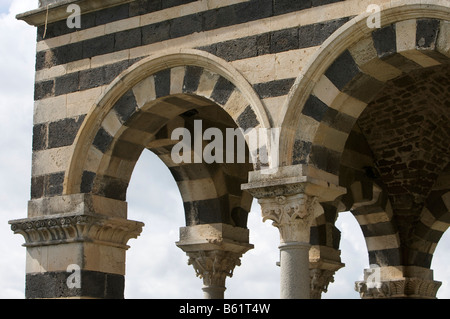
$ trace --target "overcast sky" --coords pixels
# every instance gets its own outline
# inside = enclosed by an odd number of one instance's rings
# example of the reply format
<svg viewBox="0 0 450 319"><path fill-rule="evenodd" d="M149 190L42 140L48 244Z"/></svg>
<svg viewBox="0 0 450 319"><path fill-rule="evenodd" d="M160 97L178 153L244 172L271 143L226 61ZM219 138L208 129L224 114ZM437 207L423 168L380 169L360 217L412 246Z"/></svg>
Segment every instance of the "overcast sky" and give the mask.
<svg viewBox="0 0 450 319"><path fill-rule="evenodd" d="M7 220L27 217L27 203L30 197L31 155L35 45L36 29L14 18L16 14L37 8L38 0L0 0L0 156L0 298L23 298L25 282L25 248L21 246L24 241L21 235L13 235ZM134 171L127 195L129 207L129 219L141 221L146 225L140 237L129 241L130 248L127 253L125 298L202 298L202 280L195 277L194 269L187 265L187 257L174 243L179 240L179 227L184 226L184 215L181 197L169 171L157 157L148 151L142 155ZM279 269L275 264L279 259L278 245L279 241L278 231L269 221L262 224L259 205L255 202L249 217L250 241L256 247L243 256L241 267L236 267L233 277L227 279L226 298L279 298ZM359 298L359 294L354 291L354 282L362 279L363 269L368 267L367 251L360 228L351 214L347 212L340 214L336 225L342 231L341 248L341 258L346 267L337 272L334 283L330 284L328 292L322 298ZM436 251L432 266L435 272L435 279L443 282L438 294L438 298L450 298L450 288L447 283L450 278L450 254L450 237L447 231Z"/></svg>

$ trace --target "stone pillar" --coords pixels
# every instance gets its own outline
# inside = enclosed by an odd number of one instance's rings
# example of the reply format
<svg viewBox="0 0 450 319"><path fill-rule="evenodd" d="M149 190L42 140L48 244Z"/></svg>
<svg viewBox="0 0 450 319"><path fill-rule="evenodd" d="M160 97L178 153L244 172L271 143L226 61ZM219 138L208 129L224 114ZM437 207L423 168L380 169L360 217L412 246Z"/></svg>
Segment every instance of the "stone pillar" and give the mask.
<svg viewBox="0 0 450 319"><path fill-rule="evenodd" d="M26 268L26 281L25 298L124 298L125 270L125 263L126 251L129 247L127 243L130 238L136 238L142 231L143 223L128 220L122 217L126 212L126 203L101 197L82 194L77 194L34 200L29 203L29 218L10 221L11 227L14 233L23 235L27 249Z"/></svg>
<svg viewBox="0 0 450 319"><path fill-rule="evenodd" d="M270 219L280 232L280 268L281 272L280 285L280 296L284 299L309 299L311 286L309 258L310 240L310 229L314 221L323 211L320 201L332 201L337 197L345 193L345 189L337 186L337 180L332 182L320 180L308 175L320 173L301 165L281 167L269 174L263 171L254 171L249 173L249 183L242 185L242 189L247 191L257 198L262 210L263 221Z"/></svg>
<svg viewBox="0 0 450 319"><path fill-rule="evenodd" d="M438 281L433 281L433 271L429 269L415 266L390 266L380 267L377 265L371 265L371 268L364 270L364 280L355 283L355 290L359 292L362 299L403 299L407 298L418 299L436 299L437 292L442 283Z"/></svg>
<svg viewBox="0 0 450 319"><path fill-rule="evenodd" d="M281 272L280 293L281 298L286 299L310 299L309 253L310 243L309 245L310 229L315 217L319 215L323 210L318 202L316 197L309 196L305 194L296 194L288 196L279 196L272 198L263 198L258 201L262 209L263 221L269 219L273 221L273 225L279 229L280 235L280 268Z"/></svg>
<svg viewBox="0 0 450 319"><path fill-rule="evenodd" d="M223 299L226 288L226 277L233 277L233 272L235 267L240 265L240 259L245 252L254 247L249 242L249 230L242 228L220 223L214 223L212 224L189 226L180 228L180 240L175 244L187 254L188 258L188 264L193 266L197 277L203 280L203 289L205 299Z"/></svg>

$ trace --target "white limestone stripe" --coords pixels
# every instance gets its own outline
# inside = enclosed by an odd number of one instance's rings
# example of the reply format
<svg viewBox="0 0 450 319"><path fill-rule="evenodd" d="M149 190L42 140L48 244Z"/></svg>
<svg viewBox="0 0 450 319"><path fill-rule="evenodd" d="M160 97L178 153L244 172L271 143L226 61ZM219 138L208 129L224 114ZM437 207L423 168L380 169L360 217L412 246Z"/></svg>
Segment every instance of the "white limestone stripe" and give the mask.
<svg viewBox="0 0 450 319"><path fill-rule="evenodd" d="M73 145L39 151L34 151L32 155L32 177L50 174L67 170L73 150Z"/></svg>
<svg viewBox="0 0 450 319"><path fill-rule="evenodd" d="M87 114L92 106L105 90L107 86L106 85L86 90L53 97L46 98L41 100L35 101L34 106L34 113L33 124L37 124L56 121L69 117L73 117L81 115Z"/></svg>
<svg viewBox="0 0 450 319"><path fill-rule="evenodd" d="M355 217L360 225L368 225L380 223L389 222L391 221L391 219L387 213L383 211L382 211L380 212L379 212L367 214L356 215Z"/></svg>
<svg viewBox="0 0 450 319"><path fill-rule="evenodd" d="M202 200L213 199L219 197L224 194L220 194L216 188L216 186L212 178L202 178L204 179L186 180L177 182L178 187L183 198L183 202L189 202Z"/></svg>
<svg viewBox="0 0 450 319"><path fill-rule="evenodd" d="M138 107L141 108L146 104L156 99L156 92L155 87L154 76L152 75L150 76L133 87L133 93L135 97Z"/></svg>
<svg viewBox="0 0 450 319"><path fill-rule="evenodd" d="M185 69L184 65L179 67L175 67L170 70L171 73L170 78L170 94L178 94L183 93L183 85L185 74Z"/></svg>
<svg viewBox="0 0 450 319"><path fill-rule="evenodd" d="M278 53L264 55L240 60L232 61L231 64L241 72L247 79L251 83L260 83L290 78L296 78L300 73L303 67L308 61L311 56L319 47L315 46L316 47L305 48Z"/></svg>
<svg viewBox="0 0 450 319"><path fill-rule="evenodd" d="M201 96L203 96L209 98L211 95L215 86L215 85L220 77L220 75L213 73L206 69L204 69L201 76L200 75L199 84L196 93Z"/></svg>
<svg viewBox="0 0 450 319"><path fill-rule="evenodd" d="M323 123L320 124L318 128L315 135L314 140L314 145L321 145L331 150L341 153L344 151L345 145L349 134L338 130L331 127Z"/></svg>
<svg viewBox="0 0 450 319"><path fill-rule="evenodd" d="M287 94L282 96L273 97L262 99L261 101L265 108L267 112L272 124L271 127L281 127L282 125L281 121L283 120L281 116L280 108L283 106L287 98Z"/></svg>
<svg viewBox="0 0 450 319"><path fill-rule="evenodd" d="M370 237L365 237L366 243L368 250L369 251L373 251L390 249L399 248L400 244L399 241L398 234L393 234L391 235L378 236Z"/></svg>
<svg viewBox="0 0 450 319"><path fill-rule="evenodd" d="M441 24L439 33L436 45L437 50L445 55L450 58L450 41L447 40L450 38L450 21L441 21Z"/></svg>

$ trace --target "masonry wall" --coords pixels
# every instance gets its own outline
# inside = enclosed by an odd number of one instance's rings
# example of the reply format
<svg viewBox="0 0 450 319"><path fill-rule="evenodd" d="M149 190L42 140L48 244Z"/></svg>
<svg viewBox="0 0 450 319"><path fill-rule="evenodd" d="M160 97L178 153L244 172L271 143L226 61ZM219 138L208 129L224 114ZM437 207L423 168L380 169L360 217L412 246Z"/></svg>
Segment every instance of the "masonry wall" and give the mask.
<svg viewBox="0 0 450 319"><path fill-rule="evenodd" d="M274 127L281 126L280 108L300 71L317 49L330 35L354 16L366 11L369 1L337 1L333 0L307 1L251 0L203 1L182 0L162 1L139 0L81 15L81 29L68 29L65 20L38 27L37 39L35 99L33 138L33 160L31 198L38 198L62 194L64 177L75 137L87 113L108 85L123 71L144 57L161 52L168 48L194 48L209 52L227 61L244 75L260 97Z"/></svg>

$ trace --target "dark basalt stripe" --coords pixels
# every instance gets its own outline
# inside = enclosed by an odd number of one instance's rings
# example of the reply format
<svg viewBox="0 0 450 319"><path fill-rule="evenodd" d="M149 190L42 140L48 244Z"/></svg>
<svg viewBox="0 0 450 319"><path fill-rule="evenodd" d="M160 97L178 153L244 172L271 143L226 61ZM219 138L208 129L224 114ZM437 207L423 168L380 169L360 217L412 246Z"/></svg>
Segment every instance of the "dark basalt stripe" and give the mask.
<svg viewBox="0 0 450 319"><path fill-rule="evenodd" d="M378 57L383 58L390 55L397 53L396 36L396 31L395 24L393 24L380 29L376 29L372 34L373 43L378 55Z"/></svg>
<svg viewBox="0 0 450 319"><path fill-rule="evenodd" d="M128 187L128 183L119 178L105 175L101 176L97 175L94 182L93 186L92 193L98 195L113 199L125 201L126 199L126 192Z"/></svg>
<svg viewBox="0 0 450 319"><path fill-rule="evenodd" d="M32 199L44 197L49 197L54 196L61 195L63 191L63 185L65 173L63 172L58 172L56 173L32 177L31 182L31 197Z"/></svg>
<svg viewBox="0 0 450 319"><path fill-rule="evenodd" d="M170 84L171 82L170 69L166 69L156 73L154 76L155 86L156 98L164 97L165 96L170 95Z"/></svg>
<svg viewBox="0 0 450 319"><path fill-rule="evenodd" d="M186 93L194 93L197 89L199 84L200 78L202 74L204 69L200 67L194 66L186 66L186 70L183 83L183 92Z"/></svg>
<svg viewBox="0 0 450 319"><path fill-rule="evenodd" d="M59 121L49 123L48 128L48 149L72 145L73 142L86 115L84 115L73 118L66 118Z"/></svg>
<svg viewBox="0 0 450 319"><path fill-rule="evenodd" d="M340 159L341 153L331 150L323 146L316 145L312 145L311 149L310 158L310 163L316 167L325 171L333 174L338 175L339 171L340 163Z"/></svg>
<svg viewBox="0 0 450 319"><path fill-rule="evenodd" d="M113 108L113 110L117 113L118 117L122 124L126 123L134 114L137 110L138 109L136 100L132 91L133 90L129 90L116 102Z"/></svg>
<svg viewBox="0 0 450 319"><path fill-rule="evenodd" d="M345 86L355 77L360 73L360 71L356 63L348 50L346 50L339 56L327 70L325 73L326 76L341 92Z"/></svg>
<svg viewBox="0 0 450 319"><path fill-rule="evenodd" d="M123 299L125 282L124 276L120 275L94 271L80 270L80 288L75 287L71 288L67 285L67 281L72 272L51 272L26 274L26 283L25 296L27 299L46 298L87 297L113 299Z"/></svg>
<svg viewBox="0 0 450 319"><path fill-rule="evenodd" d="M241 113L237 119L237 122L240 128L241 128L245 131L248 129L256 127L259 123L258 119L257 119L256 115L251 107L252 106L247 106L243 112Z"/></svg>
<svg viewBox="0 0 450 319"><path fill-rule="evenodd" d="M325 115L328 109L328 106L318 98L315 96L311 94L305 104L301 113L312 118L319 122L321 122Z"/></svg>
<svg viewBox="0 0 450 319"><path fill-rule="evenodd" d="M228 80L223 77L220 77L216 83L216 84L211 95L211 99L212 99L216 102L221 105L225 105L235 88L234 84L232 83Z"/></svg>
<svg viewBox="0 0 450 319"><path fill-rule="evenodd" d="M371 251L368 252L369 258L369 264L376 264L381 267L382 266L398 266L402 265L400 250L396 248L392 248L394 249L377 250Z"/></svg>
<svg viewBox="0 0 450 319"><path fill-rule="evenodd" d="M231 221L229 209L228 195L224 195L217 198L188 202L183 203L185 211L186 224L187 226L204 224L215 223L221 223L230 224Z"/></svg>
<svg viewBox="0 0 450 319"><path fill-rule="evenodd" d="M291 78L287 79L284 79L271 81L257 84L253 85L254 89L261 99L272 97L276 97L281 96L288 94L292 86L295 81L295 78Z"/></svg>
<svg viewBox="0 0 450 319"><path fill-rule="evenodd" d="M417 21L416 38L416 47L420 49L425 49L434 47L437 39L440 27L440 21L433 19L421 19Z"/></svg>
<svg viewBox="0 0 450 319"><path fill-rule="evenodd" d="M94 146L103 153L105 153L109 149L112 142L114 138L105 130L101 127L100 128L95 137L93 143Z"/></svg>

